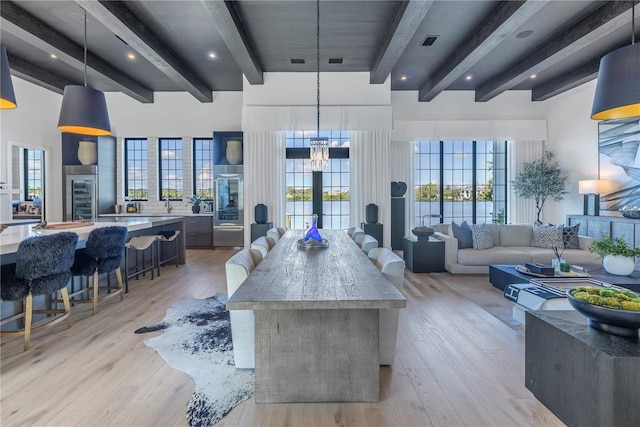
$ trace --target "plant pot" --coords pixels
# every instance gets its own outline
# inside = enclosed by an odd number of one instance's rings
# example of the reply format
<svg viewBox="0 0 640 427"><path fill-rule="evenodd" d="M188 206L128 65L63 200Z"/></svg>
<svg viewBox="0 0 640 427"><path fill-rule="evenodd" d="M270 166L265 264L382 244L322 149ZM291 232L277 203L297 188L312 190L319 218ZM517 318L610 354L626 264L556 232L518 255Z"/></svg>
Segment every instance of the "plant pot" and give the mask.
<svg viewBox="0 0 640 427"><path fill-rule="evenodd" d="M369 224L376 224L378 221L378 206L374 204L368 204L366 207L366 222Z"/></svg>
<svg viewBox="0 0 640 427"><path fill-rule="evenodd" d="M257 204L254 208L254 212L255 220L256 224L266 224L268 216L268 210L266 205L262 204Z"/></svg>
<svg viewBox="0 0 640 427"><path fill-rule="evenodd" d="M192 208L192 213L196 214L200 213L200 206L193 205Z"/></svg>
<svg viewBox="0 0 640 427"><path fill-rule="evenodd" d="M634 257L629 257L608 255L603 258L603 266L605 270L610 274L624 276L626 276L630 274L634 271L635 265Z"/></svg>

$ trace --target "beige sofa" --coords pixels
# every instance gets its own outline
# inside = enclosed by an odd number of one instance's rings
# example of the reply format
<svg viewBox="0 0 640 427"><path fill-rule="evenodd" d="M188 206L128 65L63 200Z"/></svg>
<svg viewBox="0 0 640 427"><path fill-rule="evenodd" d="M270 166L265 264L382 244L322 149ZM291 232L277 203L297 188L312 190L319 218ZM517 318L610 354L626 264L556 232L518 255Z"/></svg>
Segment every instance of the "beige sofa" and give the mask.
<svg viewBox="0 0 640 427"><path fill-rule="evenodd" d="M555 257L553 249L534 247L530 246L533 235L533 226L526 224L511 224L507 225L489 224L492 237L493 247L489 249L479 250L471 248L458 249L458 241L451 232L450 224L441 224L433 236L445 242L445 269L453 274L488 274L490 264L519 264L523 265L528 262L550 264ZM579 236L579 249L565 249L561 257L570 264L596 264L601 262L599 255L590 253L587 248L595 239L585 236Z"/></svg>

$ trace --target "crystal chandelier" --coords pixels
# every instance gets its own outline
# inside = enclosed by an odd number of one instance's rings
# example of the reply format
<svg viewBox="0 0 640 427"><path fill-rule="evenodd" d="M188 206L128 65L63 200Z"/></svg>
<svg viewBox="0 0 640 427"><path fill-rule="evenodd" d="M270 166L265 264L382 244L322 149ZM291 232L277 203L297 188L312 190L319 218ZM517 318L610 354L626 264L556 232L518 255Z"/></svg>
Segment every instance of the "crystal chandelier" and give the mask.
<svg viewBox="0 0 640 427"><path fill-rule="evenodd" d="M320 52L319 50L320 26L319 22L320 18L320 11L319 0L317 0L316 5L317 18L316 39L316 60L317 68L316 72L317 82L317 130L316 137L310 139L310 158L312 171L317 172L323 171L328 162L329 156L328 138L319 136L320 132Z"/></svg>

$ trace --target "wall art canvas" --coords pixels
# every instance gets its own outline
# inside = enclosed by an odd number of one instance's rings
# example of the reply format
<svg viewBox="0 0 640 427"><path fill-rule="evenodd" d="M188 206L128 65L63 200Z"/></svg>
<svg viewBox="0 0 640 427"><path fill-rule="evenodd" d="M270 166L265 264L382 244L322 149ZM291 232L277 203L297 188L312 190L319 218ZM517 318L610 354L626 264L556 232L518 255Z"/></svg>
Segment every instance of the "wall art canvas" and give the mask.
<svg viewBox="0 0 640 427"><path fill-rule="evenodd" d="M600 198L600 209L603 214L615 215L619 210L626 206L640 206L640 117L611 120L599 122L599 175L600 179L611 181L609 193L602 194Z"/></svg>

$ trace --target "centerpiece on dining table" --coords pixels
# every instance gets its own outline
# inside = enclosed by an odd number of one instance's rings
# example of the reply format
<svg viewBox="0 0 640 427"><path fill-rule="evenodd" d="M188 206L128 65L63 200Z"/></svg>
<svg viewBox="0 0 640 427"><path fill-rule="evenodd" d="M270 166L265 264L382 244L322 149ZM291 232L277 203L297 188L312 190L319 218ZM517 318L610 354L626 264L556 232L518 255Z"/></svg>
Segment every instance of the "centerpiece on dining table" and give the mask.
<svg viewBox="0 0 640 427"><path fill-rule="evenodd" d="M298 248L305 249L317 249L326 248L329 246L329 242L322 237L317 227L317 223L318 215L314 214L312 216L312 222L311 226L307 231L304 238L297 241Z"/></svg>

